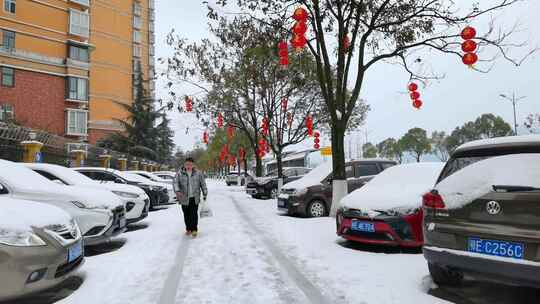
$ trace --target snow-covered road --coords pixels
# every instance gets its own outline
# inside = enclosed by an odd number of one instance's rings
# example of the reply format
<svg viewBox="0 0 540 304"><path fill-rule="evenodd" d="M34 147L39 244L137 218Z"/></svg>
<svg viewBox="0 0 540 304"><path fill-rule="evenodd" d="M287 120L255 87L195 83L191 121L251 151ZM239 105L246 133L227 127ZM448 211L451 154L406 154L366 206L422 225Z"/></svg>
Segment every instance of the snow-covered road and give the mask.
<svg viewBox="0 0 540 304"><path fill-rule="evenodd" d="M124 245L112 252L89 257L79 275L85 280L78 290L58 304L122 304L237 303L446 303L427 294L429 284L427 268L422 256L417 254L391 254L368 252L347 248L335 234L335 224L331 218L311 219L296 218L280 215L276 210L274 201L255 200L248 198L241 188L225 186L215 182L209 182L210 190L209 199L214 217L200 219L200 233L196 240L185 236L180 207L174 206L151 214L149 218L139 225L141 229L127 233L119 242Z"/></svg>

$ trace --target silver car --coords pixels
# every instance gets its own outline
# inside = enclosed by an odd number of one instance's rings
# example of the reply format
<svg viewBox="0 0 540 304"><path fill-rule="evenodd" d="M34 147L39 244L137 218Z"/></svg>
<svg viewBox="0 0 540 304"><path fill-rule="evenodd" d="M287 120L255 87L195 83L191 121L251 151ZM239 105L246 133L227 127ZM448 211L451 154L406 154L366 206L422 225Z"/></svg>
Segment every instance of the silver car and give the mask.
<svg viewBox="0 0 540 304"><path fill-rule="evenodd" d="M72 217L61 209L45 204L30 201L18 200L0 196L0 272L1 276L0 293L0 301L10 300L22 297L53 287L61 282L83 264L84 260L82 237L78 225Z"/></svg>

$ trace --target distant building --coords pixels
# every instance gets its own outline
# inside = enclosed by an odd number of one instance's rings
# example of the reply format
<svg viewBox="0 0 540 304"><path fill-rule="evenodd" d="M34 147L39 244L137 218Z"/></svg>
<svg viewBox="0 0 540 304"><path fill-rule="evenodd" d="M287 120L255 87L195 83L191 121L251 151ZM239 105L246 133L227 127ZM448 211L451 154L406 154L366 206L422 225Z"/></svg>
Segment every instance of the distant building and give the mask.
<svg viewBox="0 0 540 304"><path fill-rule="evenodd" d="M0 120L14 119L19 124L72 138L74 142L95 142L111 133L124 130L117 120L126 118L128 114L118 103L131 104L134 99L134 80L139 72L143 73L143 79L154 79L154 17L154 0L39 0L1 0L0 15ZM155 82L151 80L146 87L154 97Z"/></svg>

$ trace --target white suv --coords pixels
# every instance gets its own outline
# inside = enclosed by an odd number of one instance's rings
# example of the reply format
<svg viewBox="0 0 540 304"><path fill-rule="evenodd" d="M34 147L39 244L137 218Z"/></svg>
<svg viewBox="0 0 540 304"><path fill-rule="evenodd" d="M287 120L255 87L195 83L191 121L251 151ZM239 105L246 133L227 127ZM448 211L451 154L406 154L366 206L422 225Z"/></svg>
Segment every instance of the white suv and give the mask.
<svg viewBox="0 0 540 304"><path fill-rule="evenodd" d="M95 181L76 171L62 166L51 164L46 164L28 163L24 165L39 174L50 180L58 183L62 185L75 186L92 189L108 190L115 194L123 201L126 208L126 218L128 224L137 222L147 217L150 205L150 201L148 195L141 189L135 186L111 183L106 183Z"/></svg>
<svg viewBox="0 0 540 304"><path fill-rule="evenodd" d="M111 238L124 232L126 228L125 208L121 200L111 193L106 191L92 190L75 186L68 187L59 185L47 179L23 165L0 159L0 198L5 197L41 202L56 206L64 210L76 220L84 239L85 246L98 244L106 242Z"/></svg>

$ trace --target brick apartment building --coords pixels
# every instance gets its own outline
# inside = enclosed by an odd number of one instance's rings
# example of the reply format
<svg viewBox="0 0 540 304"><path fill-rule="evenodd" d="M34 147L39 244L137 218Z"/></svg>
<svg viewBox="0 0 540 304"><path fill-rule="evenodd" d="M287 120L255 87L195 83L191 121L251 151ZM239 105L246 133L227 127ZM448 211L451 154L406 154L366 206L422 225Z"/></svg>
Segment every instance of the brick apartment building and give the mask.
<svg viewBox="0 0 540 304"><path fill-rule="evenodd" d="M0 12L0 120L13 120L19 124L72 138L74 143L86 142L93 143L111 133L124 130L117 120L124 120L128 114L119 104L129 104L133 103L136 73L143 73L143 79L152 79L154 75L154 0L0 0L1 5ZM154 95L155 83L150 80L148 90Z"/></svg>

